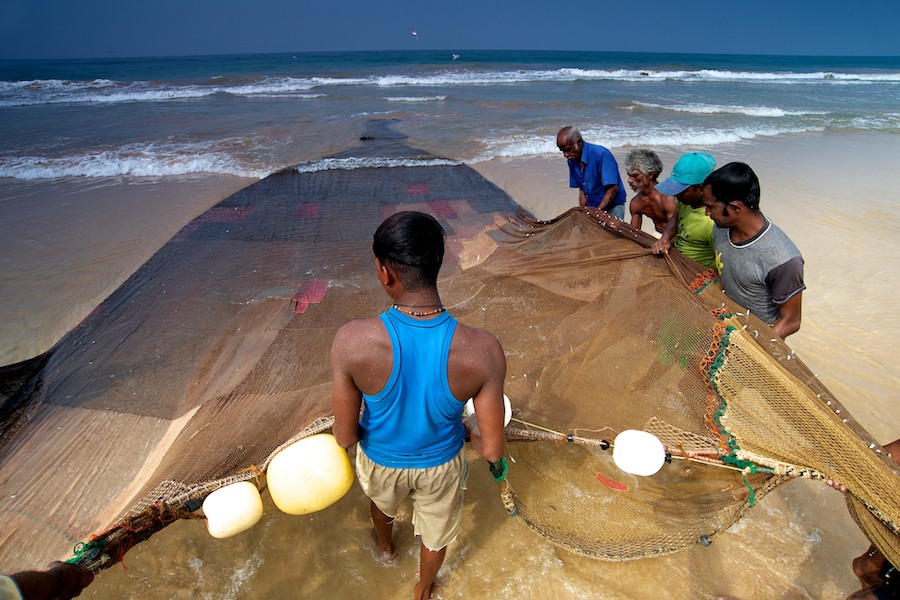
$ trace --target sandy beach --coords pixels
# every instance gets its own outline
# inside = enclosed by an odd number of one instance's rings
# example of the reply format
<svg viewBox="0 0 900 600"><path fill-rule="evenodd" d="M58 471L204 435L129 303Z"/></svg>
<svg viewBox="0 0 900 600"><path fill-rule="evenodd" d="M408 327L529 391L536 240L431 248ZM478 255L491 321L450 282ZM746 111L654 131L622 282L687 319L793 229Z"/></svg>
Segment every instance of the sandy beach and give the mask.
<svg viewBox="0 0 900 600"><path fill-rule="evenodd" d="M3 290L3 318L0 327L0 364L10 364L31 358L46 351L85 317L185 224L217 202L255 180L230 176L165 178L76 178L39 182L4 180L0 183L0 203L4 213L0 221L0 237L6 241L6 251L0 261L0 286Z"/></svg>
<svg viewBox="0 0 900 600"><path fill-rule="evenodd" d="M805 256L807 285L802 329L788 342L876 440L894 440L900 427L895 406L900 383L892 372L900 325L887 308L896 290L897 255L889 250L900 230L900 217L880 207L891 194L887 176L897 157L895 136L883 133L827 133L759 139L715 148L719 165L739 159L753 166L762 181L762 210L794 240ZM699 546L672 556L625 563L599 562L559 549L504 513L486 469L472 470L464 528L441 573L438 598L649 598L653 597L840 598L859 587L849 564L868 544L845 510L841 495L816 482L798 480L780 487L707 549ZM201 521L178 522L126 554L125 564L103 572L81 597L201 598L408 597L415 579L417 552L407 519L398 526L402 564L393 570L379 566L369 545L367 503L356 485L340 503L310 517L289 517L276 510L267 496L263 522L246 534L224 541L210 539ZM35 236L20 251L43 276L10 280L11 285L30 279L16 330L3 333L4 340L29 337L30 327L42 331L58 321L55 331L10 349L12 357L43 351L75 324L186 222L249 181L219 177L153 184L116 181L78 186L64 181L60 202L41 215L20 206L3 217L4 235L47 220L53 223L53 235ZM575 191L567 188L564 160L557 155L495 160L474 165L476 169L539 218L551 218L575 204ZM73 199L110 207L102 224L78 221L83 205ZM16 188L3 188L4 207L15 208ZM668 171L679 153L659 152ZM613 149L621 164L628 149ZM47 299L47 305L35 307L35 299ZM78 290L77 297L59 290Z"/></svg>

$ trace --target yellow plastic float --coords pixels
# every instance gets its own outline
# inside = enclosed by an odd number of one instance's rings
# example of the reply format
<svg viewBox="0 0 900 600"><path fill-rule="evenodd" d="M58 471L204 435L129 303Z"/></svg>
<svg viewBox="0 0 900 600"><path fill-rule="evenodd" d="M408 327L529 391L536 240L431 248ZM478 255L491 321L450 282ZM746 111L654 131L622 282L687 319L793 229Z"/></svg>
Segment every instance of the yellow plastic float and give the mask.
<svg viewBox="0 0 900 600"><path fill-rule="evenodd" d="M350 488L353 481L353 471L346 451L338 445L334 436L327 433L321 433L297 441L276 454L268 466L267 473L268 488L275 505L285 513L296 515L308 514L324 509L343 497Z"/></svg>
<svg viewBox="0 0 900 600"><path fill-rule="evenodd" d="M259 521L263 513L263 504L258 490L253 483L246 481L226 486L210 493L204 501L202 507L207 520L207 527L209 532L213 537L221 539L231 537L248 529Z"/></svg>

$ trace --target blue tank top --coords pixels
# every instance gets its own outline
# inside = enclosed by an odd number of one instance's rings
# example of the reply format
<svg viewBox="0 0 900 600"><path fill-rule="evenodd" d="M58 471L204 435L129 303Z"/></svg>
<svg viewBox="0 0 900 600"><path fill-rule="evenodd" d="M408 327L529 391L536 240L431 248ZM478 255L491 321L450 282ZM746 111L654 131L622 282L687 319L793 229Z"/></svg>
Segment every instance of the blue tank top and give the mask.
<svg viewBox="0 0 900 600"><path fill-rule="evenodd" d="M363 395L364 407L360 423L360 445L367 456L376 464L393 468L425 468L440 465L455 457L464 443L465 429L461 421L463 402L454 397L449 387L447 365L451 341L458 321L447 312L431 319L415 319L391 308L380 316L390 336L393 362L391 374L384 388L375 395Z"/></svg>

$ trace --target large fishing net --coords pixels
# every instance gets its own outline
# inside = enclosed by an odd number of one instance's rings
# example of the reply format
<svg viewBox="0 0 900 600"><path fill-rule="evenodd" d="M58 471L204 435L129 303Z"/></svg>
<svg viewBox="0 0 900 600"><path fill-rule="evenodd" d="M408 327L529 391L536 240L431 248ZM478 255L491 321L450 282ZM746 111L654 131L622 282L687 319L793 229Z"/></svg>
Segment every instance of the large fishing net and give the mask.
<svg viewBox="0 0 900 600"><path fill-rule="evenodd" d="M545 538L572 551L614 561L670 553L714 538L782 481L799 476L835 478L849 486L852 512L865 531L893 562L900 562L900 479L896 467L784 343L774 340L770 329L725 298L712 275L675 252L664 258L649 254L652 238L596 211L572 210L547 223L521 213L507 195L468 168L413 150L381 122L372 122L360 148L330 161L335 170L289 169L245 189L193 220L47 355L4 370L6 401L0 462L0 566L5 570L39 566L77 550L77 561L96 570L117 562L127 549L175 519L197 517L200 503L211 491L240 480L264 486L266 465L283 445L331 427L329 348L337 328L351 319L374 316L389 302L373 274L371 236L384 217L403 209L435 214L448 232L448 252L438 285L445 303L461 321L493 331L504 345L509 366L506 390L515 410L509 429L509 495L522 519ZM631 476L615 467L610 446L625 429L648 430L664 443L670 460L652 477Z"/></svg>

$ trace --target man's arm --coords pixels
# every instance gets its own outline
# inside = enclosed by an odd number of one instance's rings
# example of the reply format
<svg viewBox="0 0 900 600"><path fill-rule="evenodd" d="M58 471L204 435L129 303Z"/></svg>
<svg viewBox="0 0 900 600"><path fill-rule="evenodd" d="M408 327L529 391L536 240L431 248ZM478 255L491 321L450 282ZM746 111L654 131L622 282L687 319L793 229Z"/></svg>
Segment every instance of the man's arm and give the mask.
<svg viewBox="0 0 900 600"><path fill-rule="evenodd" d="M773 329L783 339L799 330L801 321L802 293L805 288L803 277L803 262L802 257L796 256L769 271L765 279L770 295L778 307L779 315L772 324Z"/></svg>
<svg viewBox="0 0 900 600"><path fill-rule="evenodd" d="M332 430L339 445L344 448L348 448L359 441L358 425L360 409L362 401L362 393L356 384L351 373L352 355L354 345L354 323L349 323L340 329L335 337L331 351L332 377L333 382L332 393L332 405L335 419Z"/></svg>
<svg viewBox="0 0 900 600"><path fill-rule="evenodd" d="M666 219L666 229L673 219L677 219L677 209L676 200L673 196L662 195L661 205Z"/></svg>
<svg viewBox="0 0 900 600"><path fill-rule="evenodd" d="M477 422L477 431L473 432L472 443L478 454L490 462L496 462L502 457L505 449L503 386L506 374L506 362L502 347L497 339L487 331L482 331L479 345L481 349L480 356L484 379L480 390L474 395L473 400Z"/></svg>
<svg viewBox="0 0 900 600"><path fill-rule="evenodd" d="M583 208L587 206L587 199L585 194L583 190L579 188L579 205L582 209Z"/></svg>
<svg viewBox="0 0 900 600"><path fill-rule="evenodd" d="M662 254L668 252L672 245L672 240L674 239L678 224L678 212L676 209L669 218L667 223L661 235L660 239L653 243L651 247L652 254Z"/></svg>
<svg viewBox="0 0 900 600"><path fill-rule="evenodd" d="M598 207L602 210L606 211L607 207L611 204L616 195L618 194L619 188L618 184L612 184L604 187L604 193L603 197L600 202Z"/></svg>
<svg viewBox="0 0 900 600"><path fill-rule="evenodd" d="M82 590L92 582L94 578L93 573L87 569L78 565L54 561L48 571L30 571L17 573L10 576L17 584L25 600L54 600L58 599L67 600L79 596Z"/></svg>
<svg viewBox="0 0 900 600"><path fill-rule="evenodd" d="M629 201L629 211L631 215L631 226L635 229L641 229L643 217L644 204L643 200L643 193L639 193Z"/></svg>
<svg viewBox="0 0 900 600"><path fill-rule="evenodd" d="M783 304L779 305L779 317L773 322L772 327L776 334L783 339L796 332L800 329L802 306L802 292L798 292Z"/></svg>
<svg viewBox="0 0 900 600"><path fill-rule="evenodd" d="M630 204L629 209L631 213L631 227L637 230L640 230L642 226L642 221L643 215L639 212L635 212L631 211L632 206Z"/></svg>

